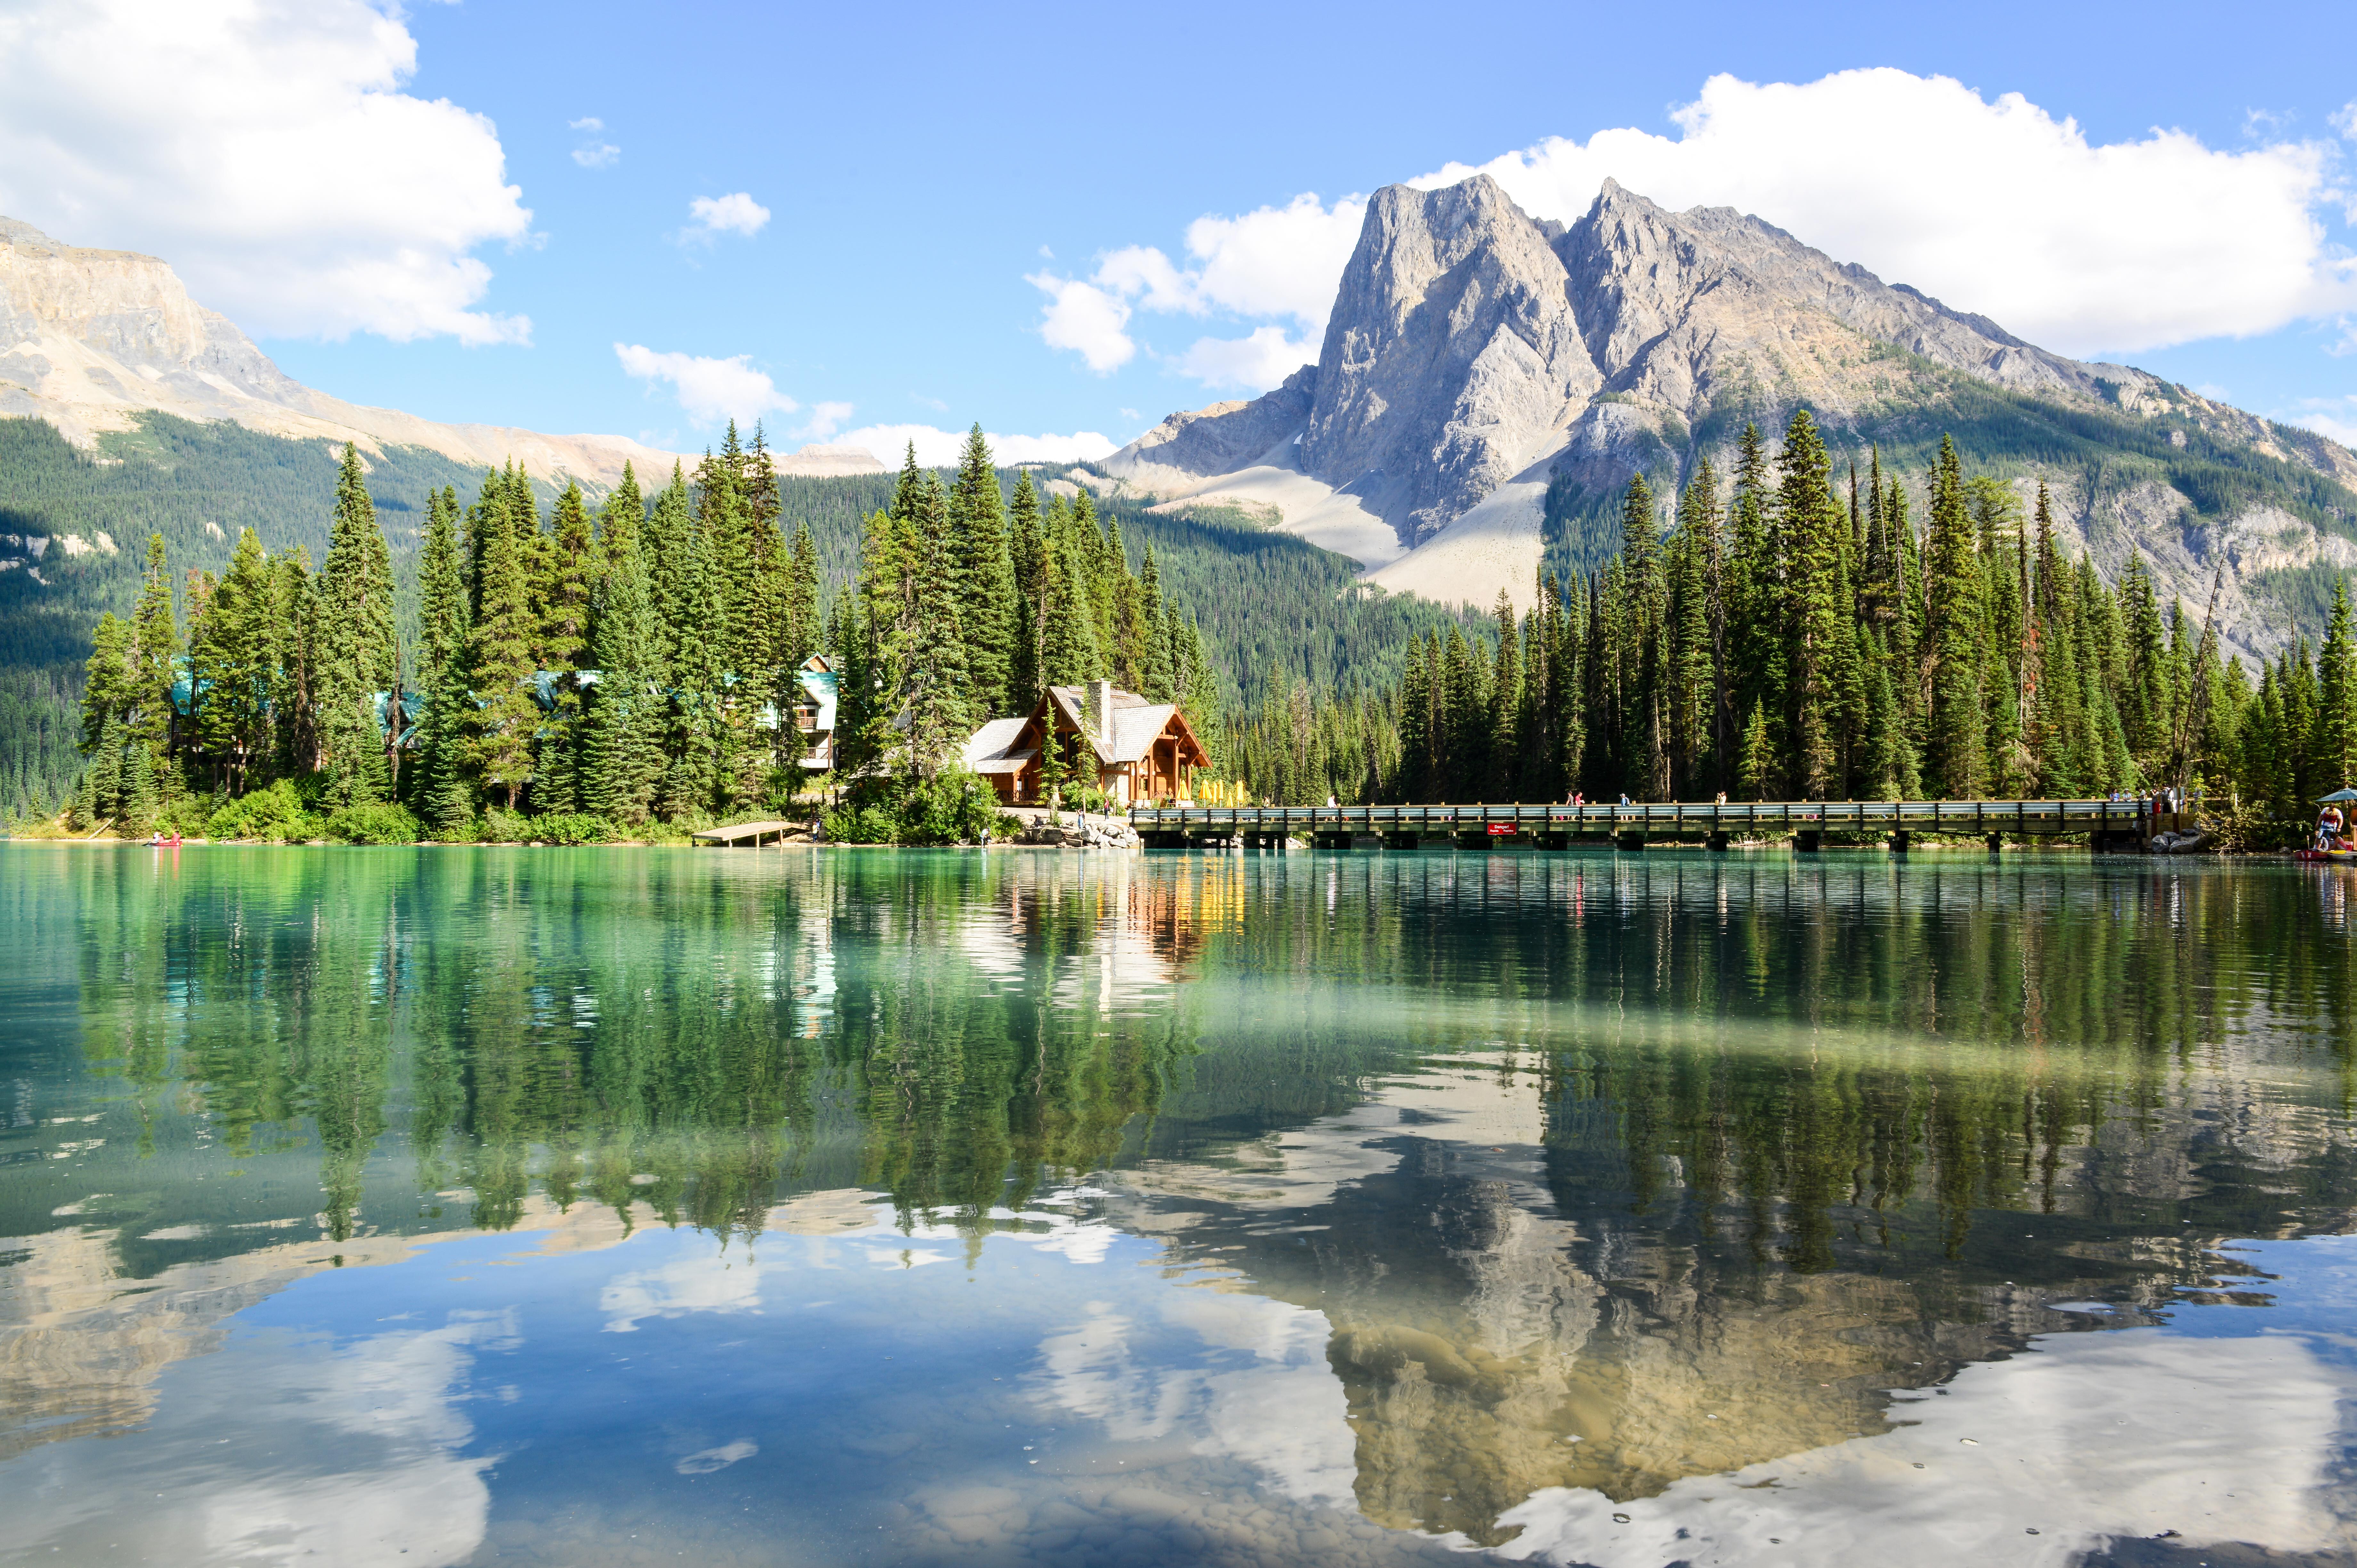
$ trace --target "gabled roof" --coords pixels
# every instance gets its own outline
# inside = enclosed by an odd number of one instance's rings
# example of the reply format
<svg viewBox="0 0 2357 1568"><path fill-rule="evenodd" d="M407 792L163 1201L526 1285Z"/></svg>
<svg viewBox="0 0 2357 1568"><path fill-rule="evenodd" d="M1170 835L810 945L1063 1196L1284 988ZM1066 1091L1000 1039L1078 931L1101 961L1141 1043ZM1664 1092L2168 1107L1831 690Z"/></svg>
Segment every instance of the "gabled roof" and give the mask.
<svg viewBox="0 0 2357 1568"><path fill-rule="evenodd" d="M1178 710L1176 703L1153 703L1138 694L1115 688L1112 691L1113 723L1111 735L1093 735L1088 723L1085 687L1050 686L1047 693L1074 728L1089 735L1100 762L1112 765L1133 763L1143 757Z"/></svg>
<svg viewBox="0 0 2357 1568"><path fill-rule="evenodd" d="M984 724L965 743L962 757L967 768L983 773L1013 771L1039 753L1036 746L1017 752L1009 750L1030 721L1025 716L994 719Z"/></svg>

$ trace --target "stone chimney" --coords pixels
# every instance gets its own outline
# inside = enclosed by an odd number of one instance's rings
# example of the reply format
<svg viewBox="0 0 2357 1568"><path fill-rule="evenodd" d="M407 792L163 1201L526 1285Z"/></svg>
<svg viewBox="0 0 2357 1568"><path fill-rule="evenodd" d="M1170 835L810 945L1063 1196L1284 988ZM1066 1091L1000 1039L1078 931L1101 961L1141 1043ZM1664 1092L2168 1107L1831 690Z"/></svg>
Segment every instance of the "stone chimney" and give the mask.
<svg viewBox="0 0 2357 1568"><path fill-rule="evenodd" d="M1099 680L1087 682L1085 711L1093 739L1109 745L1113 737L1113 688L1109 681Z"/></svg>

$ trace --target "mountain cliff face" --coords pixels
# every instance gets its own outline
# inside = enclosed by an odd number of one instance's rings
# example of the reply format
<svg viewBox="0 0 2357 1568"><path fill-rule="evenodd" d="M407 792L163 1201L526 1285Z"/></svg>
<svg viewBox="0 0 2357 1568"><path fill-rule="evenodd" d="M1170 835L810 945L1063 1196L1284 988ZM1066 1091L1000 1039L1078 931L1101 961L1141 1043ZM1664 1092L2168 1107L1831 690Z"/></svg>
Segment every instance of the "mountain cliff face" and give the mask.
<svg viewBox="0 0 2357 1568"><path fill-rule="evenodd" d="M78 446L90 446L102 433L129 429L139 411L155 410L198 421L230 420L267 435L356 443L373 456L386 443L425 448L473 467L493 467L513 457L536 478L607 486L619 479L625 462L636 462L641 478L661 482L675 456L614 435L553 435L507 427L440 424L396 411L350 404L287 378L232 322L194 302L168 264L152 256L63 245L26 224L0 217L0 414L45 419ZM825 448L781 460L781 471L818 475L882 471L871 455L845 448Z"/></svg>
<svg viewBox="0 0 2357 1568"><path fill-rule="evenodd" d="M2357 543L2330 510L2357 521L2357 457L2319 435L2276 425L2124 365L2082 363L2029 345L1991 322L1827 257L1760 219L1709 207L1675 214L1608 180L1589 211L1569 228L1531 220L1487 175L1446 188L1378 191L1340 286L1319 359L1265 397L1174 416L1103 465L1123 483L1180 505L1223 501L1276 509L1287 527L1359 557L1378 585L1485 605L1502 588L1526 602L1557 497L1554 544L1581 555L1560 500L1577 497L1599 513L1637 469L1677 482L1704 456L1719 463L1746 419L1774 435L1794 406L1810 407L1837 448L1908 453L1949 428L1978 431L1974 455L2055 491L2074 542L2111 573L2136 549L2199 616L2219 550L2233 567L2222 610L2231 639L2251 652L2279 645L2289 622L2258 580L2267 574L2357 564ZM2260 478L2205 510L2151 464L2100 474L2103 450L2185 452L2189 445ZM2298 516L2280 499L2295 491L2328 495ZM2040 435L2040 422L2068 427L2067 440Z"/></svg>

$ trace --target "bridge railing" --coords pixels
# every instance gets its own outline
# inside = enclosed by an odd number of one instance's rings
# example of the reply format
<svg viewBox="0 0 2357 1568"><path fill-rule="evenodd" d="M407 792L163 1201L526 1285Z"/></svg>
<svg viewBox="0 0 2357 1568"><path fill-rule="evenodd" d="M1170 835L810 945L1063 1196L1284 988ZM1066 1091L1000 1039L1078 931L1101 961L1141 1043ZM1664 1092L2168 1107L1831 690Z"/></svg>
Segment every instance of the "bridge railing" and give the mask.
<svg viewBox="0 0 2357 1568"><path fill-rule="evenodd" d="M1552 834L1768 831L1779 832L1897 831L1937 832L2148 832L2154 818L2149 800L2061 800L1953 801L1647 802L1626 804L1448 804L1377 806L1203 807L1137 806L1128 816L1134 828L1156 832L1468 832L1497 828Z"/></svg>

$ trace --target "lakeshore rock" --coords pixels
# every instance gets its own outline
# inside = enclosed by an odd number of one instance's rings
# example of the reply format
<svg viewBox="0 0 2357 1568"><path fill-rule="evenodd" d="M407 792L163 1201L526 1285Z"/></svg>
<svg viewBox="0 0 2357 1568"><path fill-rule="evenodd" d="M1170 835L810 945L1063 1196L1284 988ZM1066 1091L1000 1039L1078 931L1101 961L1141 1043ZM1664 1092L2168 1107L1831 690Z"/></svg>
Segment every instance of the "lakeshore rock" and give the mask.
<svg viewBox="0 0 2357 1568"><path fill-rule="evenodd" d="M1017 845L1091 849L1135 850L1141 843L1135 831L1118 819L1092 818L1084 822L1076 819L1059 824L1043 819L1030 823L1014 841Z"/></svg>

